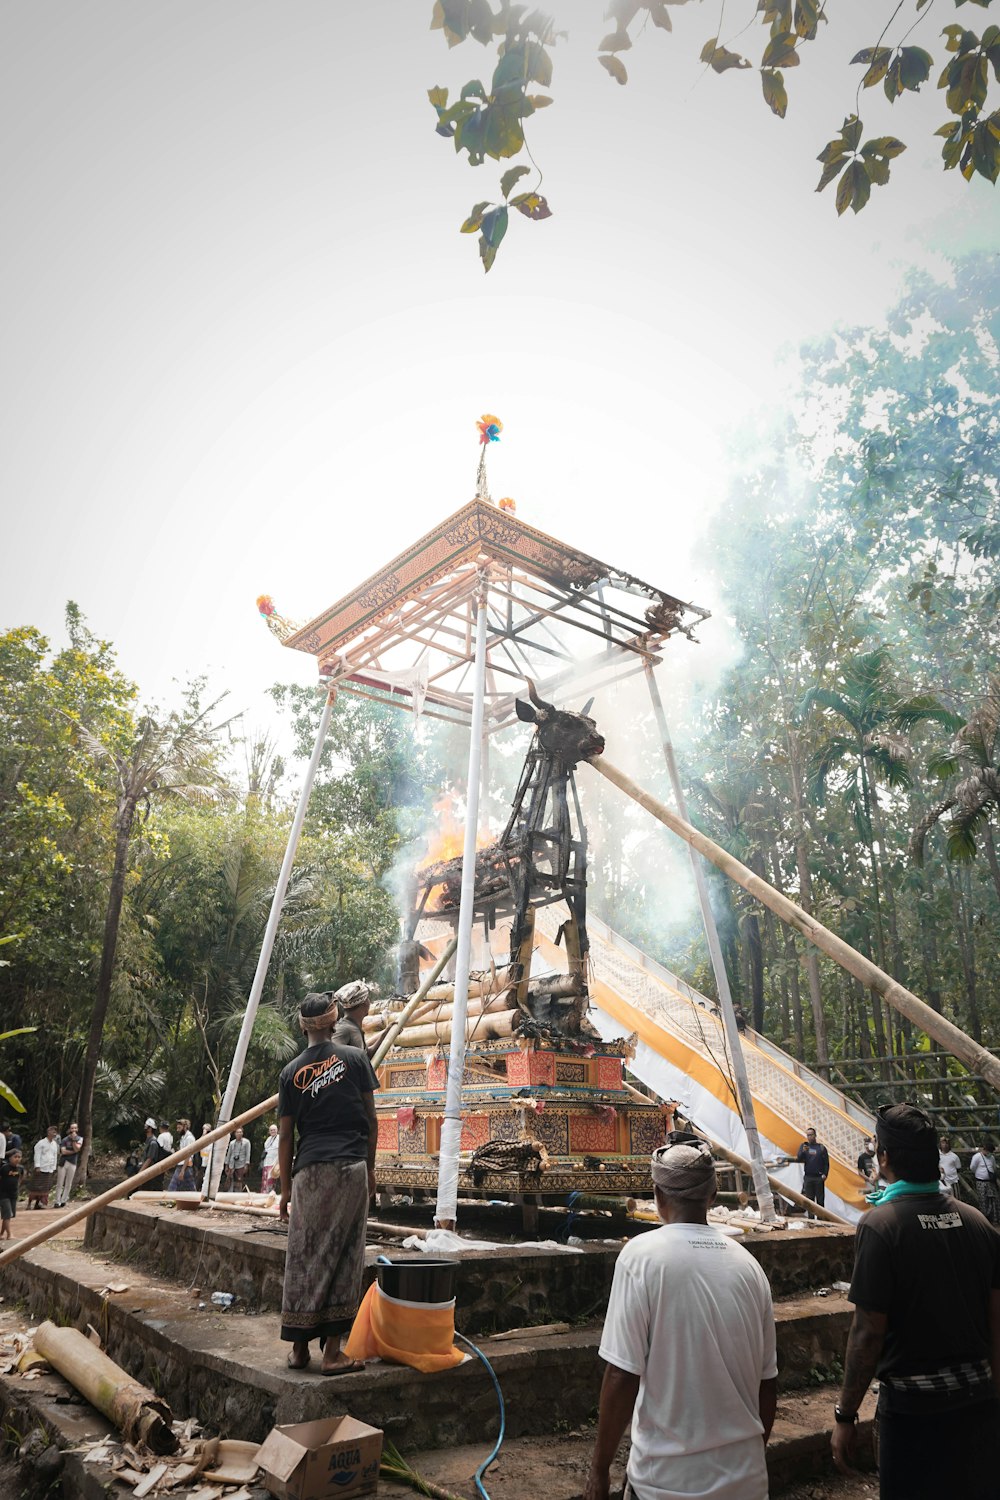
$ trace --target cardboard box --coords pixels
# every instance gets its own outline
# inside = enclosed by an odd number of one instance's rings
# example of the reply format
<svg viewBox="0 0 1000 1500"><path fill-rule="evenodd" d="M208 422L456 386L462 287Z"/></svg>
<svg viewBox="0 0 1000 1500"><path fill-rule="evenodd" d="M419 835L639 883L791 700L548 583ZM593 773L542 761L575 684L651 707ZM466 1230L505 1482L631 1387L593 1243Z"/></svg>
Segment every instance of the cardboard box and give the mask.
<svg viewBox="0 0 1000 1500"><path fill-rule="evenodd" d="M264 1471L264 1482L271 1493L283 1500L323 1500L327 1497L356 1497L372 1495L377 1491L383 1433L349 1416L337 1416L299 1424L274 1427L257 1453L257 1460Z"/></svg>

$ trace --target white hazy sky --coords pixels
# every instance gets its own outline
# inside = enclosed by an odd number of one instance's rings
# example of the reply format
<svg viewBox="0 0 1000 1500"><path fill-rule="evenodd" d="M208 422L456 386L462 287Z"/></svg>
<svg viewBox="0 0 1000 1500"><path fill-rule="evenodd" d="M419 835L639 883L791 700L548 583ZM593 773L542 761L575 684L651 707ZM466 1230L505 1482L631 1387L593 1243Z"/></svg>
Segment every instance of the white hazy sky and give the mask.
<svg viewBox="0 0 1000 1500"><path fill-rule="evenodd" d="M274 679L314 681L313 660L281 649L256 617L255 595L269 591L284 614L307 619L473 495L479 413L497 412L506 430L489 457L493 495L513 494L521 517L687 598L714 603L697 536L725 484L726 445L737 423L782 398L777 353L836 323L876 319L894 298L906 266L996 241L996 194L943 173L928 134L945 114L936 93L889 107L879 89L863 99L867 133L899 133L911 146L863 214L837 221L831 194L815 195L816 154L854 107L847 57L874 38L866 17L889 9L866 0L836 0L833 23L789 84L792 105L783 125L764 108L756 75L705 75L696 55L717 22L706 6L676 9L673 36L650 29L627 58L632 82L622 90L595 63L603 5L589 0L551 0L571 39L555 49L554 106L531 121L530 139L555 216L544 224L514 223L489 278L458 227L474 200L494 196L501 166L471 170L436 133L426 88L489 75L489 55L471 41L451 52L428 26L432 0L93 0L82 6L9 0L0 7L0 186L3 200L0 479L4 521L0 628L31 622L61 640L63 603L73 597L149 696L169 697L171 680L203 670L254 718L266 714L262 692ZM703 631L706 649L727 654L722 620ZM946 18L925 22L930 49Z"/></svg>

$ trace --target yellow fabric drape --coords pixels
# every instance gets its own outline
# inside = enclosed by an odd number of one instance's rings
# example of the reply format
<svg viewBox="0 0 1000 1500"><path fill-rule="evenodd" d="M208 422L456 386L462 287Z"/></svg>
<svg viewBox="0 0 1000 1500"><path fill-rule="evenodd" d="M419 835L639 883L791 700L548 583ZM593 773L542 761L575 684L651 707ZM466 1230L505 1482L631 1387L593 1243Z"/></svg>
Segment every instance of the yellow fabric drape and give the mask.
<svg viewBox="0 0 1000 1500"><path fill-rule="evenodd" d="M413 1305L402 1303L381 1293L377 1283L373 1283L363 1299L344 1350L349 1358L365 1360L377 1356L385 1360L410 1366L426 1373L447 1369L461 1362L464 1357L454 1343L454 1303Z"/></svg>

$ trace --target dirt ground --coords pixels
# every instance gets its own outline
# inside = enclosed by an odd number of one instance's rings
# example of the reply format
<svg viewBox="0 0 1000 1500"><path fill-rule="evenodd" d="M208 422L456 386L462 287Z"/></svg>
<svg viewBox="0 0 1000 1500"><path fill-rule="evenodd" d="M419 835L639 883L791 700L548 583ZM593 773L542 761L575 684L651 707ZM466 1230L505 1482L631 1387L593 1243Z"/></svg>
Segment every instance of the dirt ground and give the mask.
<svg viewBox="0 0 1000 1500"><path fill-rule="evenodd" d="M879 1489L877 1475L871 1474L852 1479L839 1477L833 1478L815 1479L782 1491L778 1500L877 1500Z"/></svg>

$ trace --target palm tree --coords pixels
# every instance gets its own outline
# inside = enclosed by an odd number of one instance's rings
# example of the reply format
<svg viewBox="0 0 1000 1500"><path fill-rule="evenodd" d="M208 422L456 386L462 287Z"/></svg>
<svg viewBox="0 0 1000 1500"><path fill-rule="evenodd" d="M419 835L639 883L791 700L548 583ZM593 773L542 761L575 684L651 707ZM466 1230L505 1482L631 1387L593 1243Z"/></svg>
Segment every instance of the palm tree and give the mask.
<svg viewBox="0 0 1000 1500"><path fill-rule="evenodd" d="M115 844L99 972L84 1059L77 1116L85 1142L78 1170L85 1181L92 1144L93 1100L104 1029L110 1000L131 842L139 814L145 820L155 799L164 795L198 799L216 795L221 781L214 764L213 738L224 725L210 726L207 721L221 698L202 711L192 690L184 712L173 711L162 721L145 712L136 722L131 745L121 751L108 746L80 722L75 727L95 759L112 763L116 782L116 803L113 821Z"/></svg>
<svg viewBox="0 0 1000 1500"><path fill-rule="evenodd" d="M990 823L1000 820L1000 674L989 679L983 701L956 734L947 752L932 759L928 767L930 773L943 780L962 775L948 796L930 808L915 828L910 841L910 851L916 863L922 866L926 835L949 812L947 848L948 858L965 863L975 858L981 833L997 894L1000 899L1000 869Z"/></svg>
<svg viewBox="0 0 1000 1500"><path fill-rule="evenodd" d="M878 858L874 844L883 844L877 786L881 783L894 790L911 787L909 731L922 722L937 722L955 731L963 721L927 694L904 698L895 687L889 648L882 646L852 658L843 670L841 690L813 688L804 696L803 713L816 706L833 718L831 730L814 753L811 764L811 791L818 806L824 804L829 776L840 770L846 775L841 798L868 853L872 881L877 961L883 969L887 967ZM876 1004L876 1028L881 1035L881 1017Z"/></svg>

